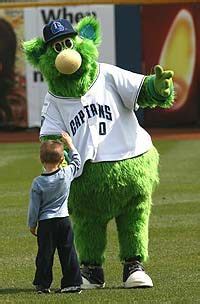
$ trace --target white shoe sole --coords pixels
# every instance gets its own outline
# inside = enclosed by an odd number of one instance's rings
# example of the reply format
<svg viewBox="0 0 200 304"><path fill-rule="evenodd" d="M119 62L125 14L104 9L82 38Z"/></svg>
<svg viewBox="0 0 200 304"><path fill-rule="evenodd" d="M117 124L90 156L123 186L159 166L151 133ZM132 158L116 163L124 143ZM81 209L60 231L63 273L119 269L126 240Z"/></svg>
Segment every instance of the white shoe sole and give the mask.
<svg viewBox="0 0 200 304"><path fill-rule="evenodd" d="M105 283L101 284L91 284L88 280L83 277L82 278L83 284L82 282L81 289L87 290L85 289L96 289L103 288L105 287Z"/></svg>
<svg viewBox="0 0 200 304"><path fill-rule="evenodd" d="M80 287L76 288L78 287L70 286L72 287L67 287L60 290L60 293L75 293L79 294L83 291L79 289L81 288Z"/></svg>
<svg viewBox="0 0 200 304"><path fill-rule="evenodd" d="M150 277L143 271L136 271L128 277L128 278L124 283L124 288L132 288L145 287L149 288L153 287L153 283Z"/></svg>

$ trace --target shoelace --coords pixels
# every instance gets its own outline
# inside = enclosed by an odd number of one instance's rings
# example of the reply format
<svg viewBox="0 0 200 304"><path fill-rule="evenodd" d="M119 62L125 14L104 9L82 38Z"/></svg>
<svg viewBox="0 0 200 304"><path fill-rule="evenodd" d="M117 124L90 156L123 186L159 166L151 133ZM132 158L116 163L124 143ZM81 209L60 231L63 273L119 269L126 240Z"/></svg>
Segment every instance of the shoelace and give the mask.
<svg viewBox="0 0 200 304"><path fill-rule="evenodd" d="M104 282L102 277L101 279L101 275L97 273L96 268L98 267L87 267L89 266L85 267L83 267L85 266L81 267L81 272L82 276L89 280L92 280L90 281L98 284L103 284Z"/></svg>
<svg viewBox="0 0 200 304"><path fill-rule="evenodd" d="M130 274L134 273L132 272L140 271L144 271L144 270L143 266L139 263L136 263L128 265L128 269Z"/></svg>
<svg viewBox="0 0 200 304"><path fill-rule="evenodd" d="M91 274L92 268L88 267L83 267L85 266L81 267L81 273L88 274L88 275Z"/></svg>

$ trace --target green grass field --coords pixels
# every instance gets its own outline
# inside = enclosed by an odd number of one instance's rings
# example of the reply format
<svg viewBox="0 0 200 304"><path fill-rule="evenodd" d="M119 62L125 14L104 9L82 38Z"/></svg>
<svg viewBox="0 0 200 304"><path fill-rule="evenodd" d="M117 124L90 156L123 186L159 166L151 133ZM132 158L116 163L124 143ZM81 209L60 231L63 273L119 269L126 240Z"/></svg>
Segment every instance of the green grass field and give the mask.
<svg viewBox="0 0 200 304"><path fill-rule="evenodd" d="M150 256L149 262L145 265L154 282L154 289L139 289L123 290L122 285L122 266L118 259L118 245L115 224L111 222L108 228L108 244L106 252L105 274L106 280L106 288L102 290L85 291L78 295L61 295L53 293L49 295L38 295L33 292L32 283L35 268L34 263L37 248L35 239L29 232L26 225L26 220L29 190L33 177L40 173L40 165L38 155L38 144L34 143L18 144L0 144L0 202L1 206L0 219L0 303L96 303L183 303L187 304L200 303L200 263L199 259L200 239L200 178L199 174L200 164L200 144L199 140L179 141L154 141L160 153L160 184L154 195L154 203L150 223L150 242L149 246ZM58 259L56 255L54 266L54 280L52 288L58 288L61 274Z"/></svg>

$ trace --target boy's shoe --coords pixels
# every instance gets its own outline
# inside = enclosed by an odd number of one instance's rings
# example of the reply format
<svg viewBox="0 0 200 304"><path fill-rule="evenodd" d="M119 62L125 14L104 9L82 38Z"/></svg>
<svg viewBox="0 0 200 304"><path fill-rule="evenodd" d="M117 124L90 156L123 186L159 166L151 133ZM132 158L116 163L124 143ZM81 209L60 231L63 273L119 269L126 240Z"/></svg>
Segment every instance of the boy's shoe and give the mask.
<svg viewBox="0 0 200 304"><path fill-rule="evenodd" d="M104 277L103 268L99 266L87 266L83 265L82 267L81 265L81 270L82 280L83 282L81 286L81 289L87 289L104 288L105 286Z"/></svg>
<svg viewBox="0 0 200 304"><path fill-rule="evenodd" d="M72 287L68 287L62 288L61 289L54 291L57 293L76 293L80 294L82 291L80 287L81 286L70 286Z"/></svg>
<svg viewBox="0 0 200 304"><path fill-rule="evenodd" d="M46 294L50 293L50 289L48 288L46 288L41 285L36 285L35 288L36 288L36 292L39 294L45 293Z"/></svg>
<svg viewBox="0 0 200 304"><path fill-rule="evenodd" d="M123 278L123 279L124 288L130 288L149 287L153 287L153 284L151 278L145 273L144 268L140 262L138 261L134 261L136 262L130 262L124 263Z"/></svg>

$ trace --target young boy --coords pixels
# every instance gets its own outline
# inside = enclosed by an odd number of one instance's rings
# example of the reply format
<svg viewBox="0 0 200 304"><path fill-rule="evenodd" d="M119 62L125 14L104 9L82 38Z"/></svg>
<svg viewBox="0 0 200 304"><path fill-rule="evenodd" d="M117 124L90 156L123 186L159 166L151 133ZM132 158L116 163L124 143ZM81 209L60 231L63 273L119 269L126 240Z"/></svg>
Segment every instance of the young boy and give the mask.
<svg viewBox="0 0 200 304"><path fill-rule="evenodd" d="M36 260L36 271L33 283L36 287L37 293L49 293L51 284L53 279L52 270L54 255L56 249L57 249L63 276L61 280L61 287L59 291L60 293L76 292L80 293L82 281L79 265L73 242L73 233L69 219L68 206L68 200L70 185L80 167L81 160L79 154L75 148L70 137L67 133L62 132L62 141L68 146L69 152L70 164L63 168L59 167L64 159L64 146L62 142L51 140L46 141L41 144L40 151L40 159L46 171L34 179L31 187L29 208L28 215L28 225L31 233L37 237L38 249Z"/></svg>

